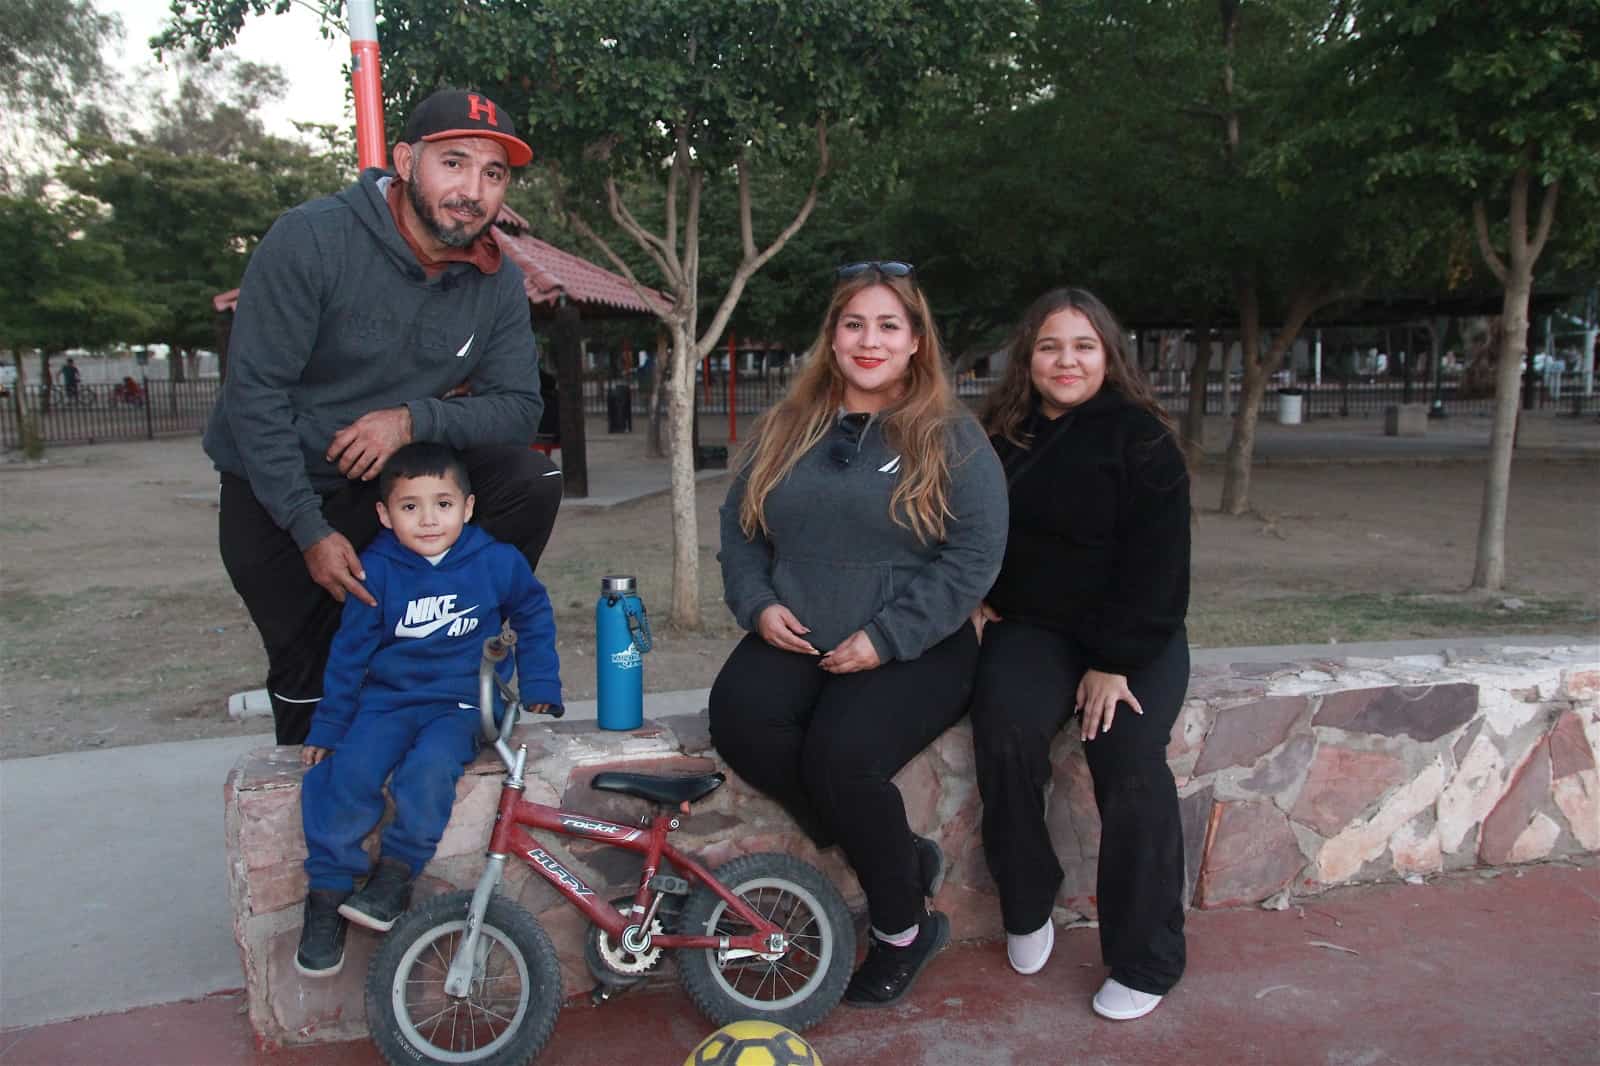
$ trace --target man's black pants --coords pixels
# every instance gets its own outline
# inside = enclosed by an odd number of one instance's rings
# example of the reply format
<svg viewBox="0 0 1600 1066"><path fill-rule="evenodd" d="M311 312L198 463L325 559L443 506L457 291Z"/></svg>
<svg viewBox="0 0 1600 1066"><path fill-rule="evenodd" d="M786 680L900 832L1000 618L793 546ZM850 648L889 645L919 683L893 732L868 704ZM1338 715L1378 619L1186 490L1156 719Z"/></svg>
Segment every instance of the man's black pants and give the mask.
<svg viewBox="0 0 1600 1066"><path fill-rule="evenodd" d="M711 737L719 754L742 778L783 805L819 847L838 843L855 871L866 896L873 926L893 934L915 926L926 911L919 869L904 804L892 777L965 713L979 648L969 622L960 629L913 661L894 660L867 671L838 675L819 669L816 657L778 650L753 633L743 638L719 673L709 699Z"/></svg>
<svg viewBox="0 0 1600 1066"><path fill-rule="evenodd" d="M300 548L259 503L246 480L226 473L221 476L219 536L223 564L262 637L268 659L267 685L273 708L277 741L281 745L303 744L322 693L323 675L331 643L340 623L342 605L310 578ZM524 447L511 445L463 450L475 500L474 522L497 539L518 548L535 568L549 537L562 495L560 470L546 456ZM378 481L353 481L323 497L323 512L330 524L360 552L381 528L376 512Z"/></svg>
<svg viewBox="0 0 1600 1066"><path fill-rule="evenodd" d="M1155 660L1127 677L1130 689L1140 702L1144 715L1119 702L1111 729L1083 744L1102 824L1096 893L1103 958L1115 980L1137 990L1162 996L1180 979L1186 962L1183 908L1184 856L1177 790L1166 760L1166 746L1187 690L1189 662L1185 631L1181 628ZM1020 622L1003 620L985 627L972 707L977 778L983 802L982 830L987 862L998 887L1005 930L1016 935L1033 932L1048 920L1063 876L1045 821L1044 789L1053 774L1048 751L1055 736L1073 716L1077 686L1088 666L1083 649L1067 636Z"/></svg>

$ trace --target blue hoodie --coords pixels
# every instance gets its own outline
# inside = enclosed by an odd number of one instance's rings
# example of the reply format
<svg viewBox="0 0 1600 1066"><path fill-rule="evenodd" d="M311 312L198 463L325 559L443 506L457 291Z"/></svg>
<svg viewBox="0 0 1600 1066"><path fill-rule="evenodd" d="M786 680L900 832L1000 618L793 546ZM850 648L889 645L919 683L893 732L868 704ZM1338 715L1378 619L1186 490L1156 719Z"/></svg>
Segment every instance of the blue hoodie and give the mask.
<svg viewBox="0 0 1600 1066"><path fill-rule="evenodd" d="M332 749L343 739L357 712L376 713L425 704L450 703L478 707L477 676L484 640L500 631L502 619L509 619L515 633L519 694L524 703L562 703L553 611L547 594L521 553L470 524L438 565L406 548L385 528L361 554L368 589L379 603L375 608L348 596L326 668L323 697L315 713L305 744Z"/></svg>

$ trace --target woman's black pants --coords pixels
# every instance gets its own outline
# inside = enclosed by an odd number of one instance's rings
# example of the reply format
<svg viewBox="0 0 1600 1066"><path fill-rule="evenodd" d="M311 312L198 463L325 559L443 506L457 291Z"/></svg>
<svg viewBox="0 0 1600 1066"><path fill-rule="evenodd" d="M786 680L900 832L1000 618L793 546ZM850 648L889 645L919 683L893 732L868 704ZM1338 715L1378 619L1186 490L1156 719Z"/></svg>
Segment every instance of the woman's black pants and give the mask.
<svg viewBox="0 0 1600 1066"><path fill-rule="evenodd" d="M1184 854L1177 791L1164 754L1187 688L1189 665L1186 632L1181 628L1155 660L1128 676L1129 687L1143 708L1143 716L1119 702L1111 729L1083 744L1102 825L1097 878L1097 900L1102 957L1115 980L1138 991L1164 995L1181 977L1186 960L1183 916ZM984 806L982 828L986 857L999 891L1005 928L1016 935L1035 931L1049 918L1063 875L1046 826L1044 790L1051 778L1050 744L1073 716L1077 687L1088 666L1083 648L1067 636L1021 622L1003 620L985 627L972 707L977 777Z"/></svg>
<svg viewBox="0 0 1600 1066"><path fill-rule="evenodd" d="M872 924L890 934L915 926L926 912L918 864L902 798L891 778L963 715L969 699L979 646L969 622L962 628L912 661L891 661L869 671L837 675L819 669L815 657L777 650L752 633L737 646L714 682L709 701L711 737L719 754L741 778L782 804L820 848L838 843L854 869L866 895Z"/></svg>

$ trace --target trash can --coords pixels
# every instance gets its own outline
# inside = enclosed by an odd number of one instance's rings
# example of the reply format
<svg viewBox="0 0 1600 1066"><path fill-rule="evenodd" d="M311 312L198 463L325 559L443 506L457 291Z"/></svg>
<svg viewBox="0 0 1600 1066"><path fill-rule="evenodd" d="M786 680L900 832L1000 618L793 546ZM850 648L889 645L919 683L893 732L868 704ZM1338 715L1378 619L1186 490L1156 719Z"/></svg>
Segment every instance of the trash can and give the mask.
<svg viewBox="0 0 1600 1066"><path fill-rule="evenodd" d="M1291 387L1278 389L1278 423L1284 425L1297 425L1303 422L1303 390Z"/></svg>
<svg viewBox="0 0 1600 1066"><path fill-rule="evenodd" d="M606 398L608 433L632 432L632 416L631 389L627 384L619 383L609 387Z"/></svg>

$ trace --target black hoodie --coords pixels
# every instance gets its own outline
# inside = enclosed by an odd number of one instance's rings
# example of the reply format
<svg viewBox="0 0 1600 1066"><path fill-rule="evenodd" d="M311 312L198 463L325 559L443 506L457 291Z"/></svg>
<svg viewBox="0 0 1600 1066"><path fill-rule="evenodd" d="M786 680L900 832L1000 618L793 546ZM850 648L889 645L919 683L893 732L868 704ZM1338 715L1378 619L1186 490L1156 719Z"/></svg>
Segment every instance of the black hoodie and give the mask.
<svg viewBox="0 0 1600 1066"><path fill-rule="evenodd" d="M537 361L522 273L507 260L491 275L466 262L452 262L430 280L401 236L384 196L392 174L369 168L355 185L334 196L305 203L280 216L253 254L244 276L228 354L227 375L202 443L218 470L246 478L260 503L303 550L333 531L321 513L320 493L335 490L346 480L324 457L334 433L368 412L405 405L411 413L414 440L442 442L458 448L531 441L542 410L536 367ZM443 398L463 382L471 395Z"/></svg>
<svg viewBox="0 0 1600 1066"><path fill-rule="evenodd" d="M985 601L1001 616L1068 633L1084 648L1091 668L1125 675L1155 658L1185 621L1190 577L1190 510L1188 473L1175 439L1156 418L1107 385L1084 403L1052 421L1036 411L1023 428L1032 437L1028 448L992 438L1008 477L1010 514L1007 546L1001 572Z"/></svg>

